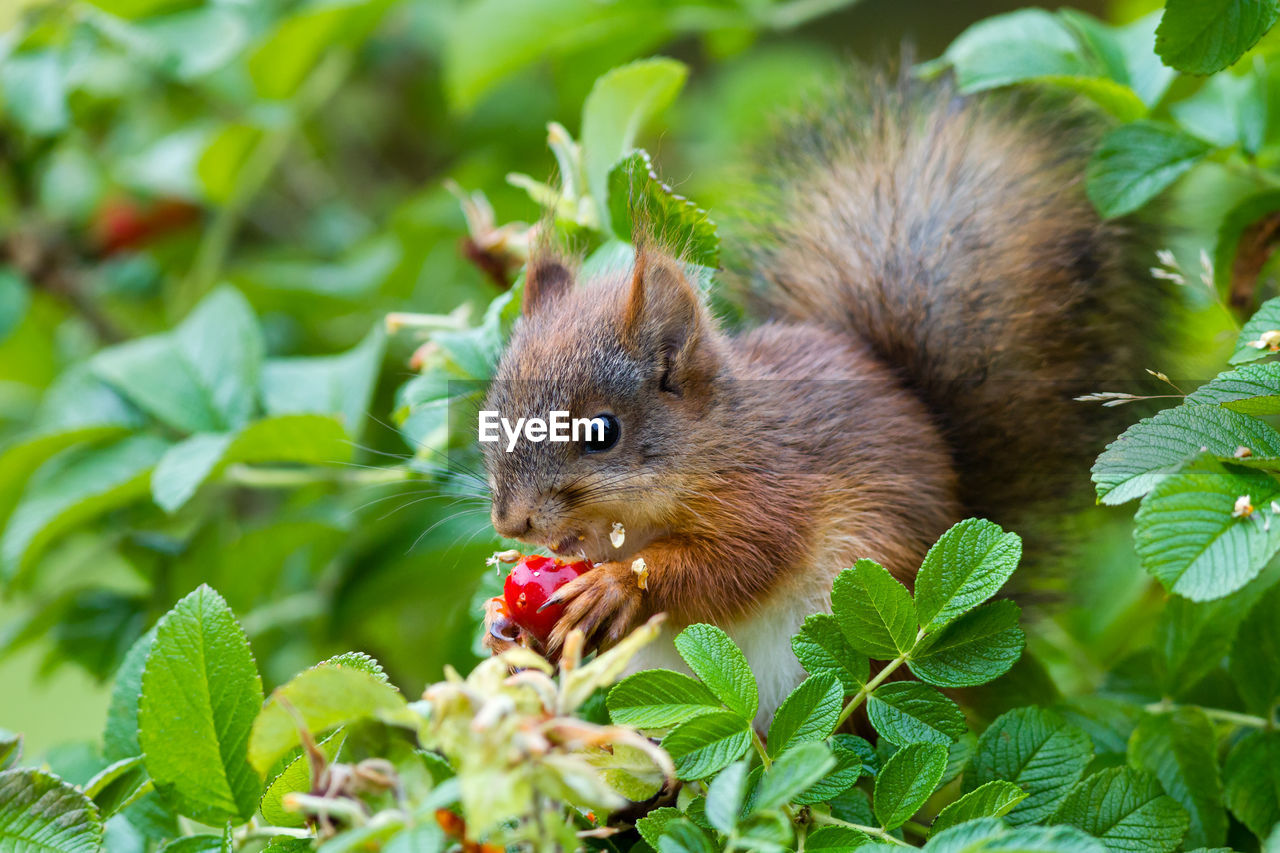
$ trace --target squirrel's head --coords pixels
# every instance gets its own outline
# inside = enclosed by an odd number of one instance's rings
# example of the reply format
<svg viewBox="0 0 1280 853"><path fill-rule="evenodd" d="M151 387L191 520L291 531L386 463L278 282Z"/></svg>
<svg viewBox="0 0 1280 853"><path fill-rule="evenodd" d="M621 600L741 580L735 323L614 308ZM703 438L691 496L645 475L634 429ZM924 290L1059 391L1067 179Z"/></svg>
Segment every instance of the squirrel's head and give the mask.
<svg viewBox="0 0 1280 853"><path fill-rule="evenodd" d="M601 419L605 428L575 441L533 441L521 435L508 452L508 438L483 444L492 500L492 522L499 534L546 547L562 555L581 555L595 561L627 559L669 530L684 511L683 500L694 485L684 480L697 468L699 424L716 405L714 377L721 368L721 336L697 292L675 259L653 247L640 245L633 268L579 282L570 266L556 257L534 257L527 267L523 310L483 407L514 426L520 418L549 419L553 412L567 412L569 419ZM612 546L609 535L616 522L624 525L625 539L620 548Z"/></svg>

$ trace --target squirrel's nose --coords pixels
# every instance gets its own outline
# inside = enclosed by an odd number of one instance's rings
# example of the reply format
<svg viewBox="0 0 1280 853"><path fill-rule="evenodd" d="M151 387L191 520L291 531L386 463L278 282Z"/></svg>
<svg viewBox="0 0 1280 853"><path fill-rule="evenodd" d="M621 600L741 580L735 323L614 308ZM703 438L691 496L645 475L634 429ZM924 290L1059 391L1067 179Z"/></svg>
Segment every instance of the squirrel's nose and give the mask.
<svg viewBox="0 0 1280 853"><path fill-rule="evenodd" d="M527 515L521 514L499 513L496 508L492 514L492 524L496 531L505 538L518 538L528 532L531 526L531 520Z"/></svg>

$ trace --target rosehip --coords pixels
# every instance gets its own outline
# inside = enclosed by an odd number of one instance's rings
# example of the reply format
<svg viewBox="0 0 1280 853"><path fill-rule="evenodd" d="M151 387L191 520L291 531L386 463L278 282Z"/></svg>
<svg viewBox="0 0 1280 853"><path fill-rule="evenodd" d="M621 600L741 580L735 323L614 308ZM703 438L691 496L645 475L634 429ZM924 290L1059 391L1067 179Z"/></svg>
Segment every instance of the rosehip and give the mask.
<svg viewBox="0 0 1280 853"><path fill-rule="evenodd" d="M592 568L592 564L584 561L568 562L539 555L527 555L520 558L505 582L504 595L510 618L519 626L544 644L563 612L563 605L556 605L540 610L545 602L561 587Z"/></svg>

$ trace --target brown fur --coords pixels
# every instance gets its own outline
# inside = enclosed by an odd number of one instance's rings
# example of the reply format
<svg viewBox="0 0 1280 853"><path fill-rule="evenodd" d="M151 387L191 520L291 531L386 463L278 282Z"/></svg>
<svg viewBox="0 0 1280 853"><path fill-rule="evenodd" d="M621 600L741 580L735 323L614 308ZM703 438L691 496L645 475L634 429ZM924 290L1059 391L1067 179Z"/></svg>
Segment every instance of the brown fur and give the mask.
<svg viewBox="0 0 1280 853"><path fill-rule="evenodd" d="M1125 376L1133 368L1135 307L1123 298L1127 232L1098 220L1081 191L1084 146L1075 134L1043 129L1002 100L958 100L943 88L864 90L855 106L835 106L787 137L762 196L769 225L749 228L741 278L756 284L775 319L736 337L722 332L673 257L642 239L634 267L568 287L569 270L548 257L533 261L528 312L515 331L485 406L511 418L567 409L577 418L611 411L622 423L622 440L608 453L588 454L574 444L521 443L512 454L487 445L495 527L504 534L604 563L561 590L567 609L552 640L557 646L574 626L607 645L652 612L670 612L677 627L693 621L739 624L772 600L824 600L834 574L860 557L877 559L908 585L930 543L965 514L1016 505L1025 492L1021 470L1055 470L1080 455L1086 410L1068 401L1077 384L1104 385L1103 365ZM648 567L648 590L640 590L630 564L641 556ZM620 550L607 541L612 522L623 522L628 535Z"/></svg>

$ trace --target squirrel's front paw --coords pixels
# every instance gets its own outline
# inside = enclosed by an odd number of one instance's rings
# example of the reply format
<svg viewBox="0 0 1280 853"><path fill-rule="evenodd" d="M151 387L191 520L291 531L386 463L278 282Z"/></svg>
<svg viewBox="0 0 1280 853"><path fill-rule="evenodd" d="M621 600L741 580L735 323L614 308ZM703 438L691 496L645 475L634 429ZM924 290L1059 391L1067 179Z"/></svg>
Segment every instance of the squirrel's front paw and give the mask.
<svg viewBox="0 0 1280 853"><path fill-rule="evenodd" d="M493 655L498 655L518 644L520 637L520 630L510 617L504 600L500 595L487 601L485 607L483 645Z"/></svg>
<svg viewBox="0 0 1280 853"><path fill-rule="evenodd" d="M544 606L562 603L565 608L549 637L548 648L553 657L559 654L569 633L576 628L585 634L587 648L610 646L625 637L640 620L644 603L644 594L636 573L629 567L620 563L608 562L600 564L562 587Z"/></svg>

